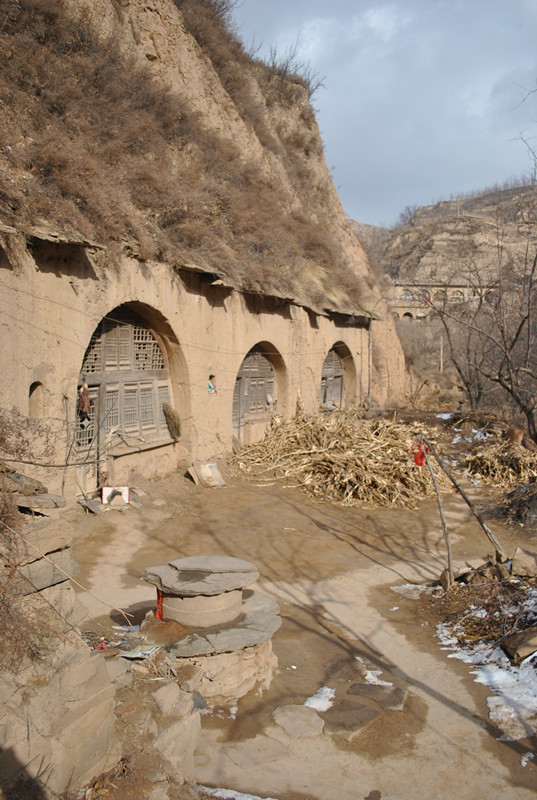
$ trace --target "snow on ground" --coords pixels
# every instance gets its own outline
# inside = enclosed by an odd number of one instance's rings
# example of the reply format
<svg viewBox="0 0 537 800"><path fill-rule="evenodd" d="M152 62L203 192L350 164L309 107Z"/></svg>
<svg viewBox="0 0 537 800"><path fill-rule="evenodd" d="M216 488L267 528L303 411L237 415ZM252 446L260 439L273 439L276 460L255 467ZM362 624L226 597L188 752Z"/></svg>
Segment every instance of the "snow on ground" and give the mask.
<svg viewBox="0 0 537 800"><path fill-rule="evenodd" d="M499 646L490 647L481 642L474 647L460 646L456 635L461 630L457 624L440 623L437 628L437 634L443 648L451 651L449 657L456 658L473 665L472 671L477 682L493 689L494 695L488 698L489 718L503 731L500 740L515 741L537 734L537 653L532 654L523 660L519 666L514 666ZM537 590L532 589L527 592L523 601L520 605L521 610L533 610L537 615ZM484 610L474 607L469 610L478 619Z"/></svg>
<svg viewBox="0 0 537 800"><path fill-rule="evenodd" d="M335 690L325 686L323 686L312 696L307 699L304 704L305 706L313 708L319 712L326 712L333 704L333 699L335 695Z"/></svg>
<svg viewBox="0 0 537 800"><path fill-rule="evenodd" d="M372 685L383 686L392 686L393 684L389 682L381 680L379 677L382 673L382 670L369 670L368 671L366 667L366 673L364 677L365 682ZM358 661L365 667L365 662L360 656L355 656L356 660Z"/></svg>
<svg viewBox="0 0 537 800"><path fill-rule="evenodd" d="M234 790L224 789L220 789L202 786L203 791L211 796L225 800L277 800L274 798L267 797L265 798L261 798L257 796L245 793L238 792Z"/></svg>

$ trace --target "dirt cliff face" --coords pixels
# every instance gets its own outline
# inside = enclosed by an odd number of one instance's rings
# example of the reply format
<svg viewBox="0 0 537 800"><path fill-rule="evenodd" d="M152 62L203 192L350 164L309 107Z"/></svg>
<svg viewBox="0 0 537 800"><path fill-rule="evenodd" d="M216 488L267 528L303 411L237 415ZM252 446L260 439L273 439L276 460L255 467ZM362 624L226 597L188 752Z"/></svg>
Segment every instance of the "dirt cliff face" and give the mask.
<svg viewBox="0 0 537 800"><path fill-rule="evenodd" d="M527 260L528 246L536 237L536 214L537 190L533 187L516 187L511 189L496 191L457 201L444 202L418 208L409 222L391 231L351 222L355 234L363 243L378 275L384 274L401 283L432 284L460 284L469 281L490 284L498 277L500 270L522 270Z"/></svg>
<svg viewBox="0 0 537 800"><path fill-rule="evenodd" d="M235 287L296 299L310 307L386 314L362 248L350 231L325 163L321 140L303 78L283 75L247 55L215 11L218 4L189 0L76 0L60 3L47 0L14 2L2 35L5 67L0 96L9 102L11 118L5 132L6 147L1 152L0 214L6 224L50 224L65 232L95 239L116 252L127 252L149 263L153 259L179 264L194 263L225 277Z"/></svg>

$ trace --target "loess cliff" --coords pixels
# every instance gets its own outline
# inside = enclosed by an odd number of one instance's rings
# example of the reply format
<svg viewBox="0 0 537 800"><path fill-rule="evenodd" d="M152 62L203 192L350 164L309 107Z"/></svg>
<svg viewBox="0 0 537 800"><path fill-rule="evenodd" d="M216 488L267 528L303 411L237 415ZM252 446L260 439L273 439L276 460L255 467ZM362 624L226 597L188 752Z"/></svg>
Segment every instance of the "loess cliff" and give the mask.
<svg viewBox="0 0 537 800"><path fill-rule="evenodd" d="M470 197L417 208L406 223L391 230L350 222L355 234L365 247L373 269L379 277L388 276L396 282L442 284L476 282L490 284L496 280L503 269L511 273L523 268L537 236L537 189L533 186L517 186L511 188L479 193Z"/></svg>
<svg viewBox="0 0 537 800"><path fill-rule="evenodd" d="M3 24L0 29L0 101L4 109L0 131L0 221L26 233L37 227L55 232L68 239L94 241L106 247L112 262L127 254L150 266L155 261L212 272L230 286L251 292L288 298L314 309L331 309L350 313L385 312L362 247L352 235L325 164L321 139L309 100L307 80L261 62L246 53L230 27L225 3L203 0L24 0L0 3Z"/></svg>

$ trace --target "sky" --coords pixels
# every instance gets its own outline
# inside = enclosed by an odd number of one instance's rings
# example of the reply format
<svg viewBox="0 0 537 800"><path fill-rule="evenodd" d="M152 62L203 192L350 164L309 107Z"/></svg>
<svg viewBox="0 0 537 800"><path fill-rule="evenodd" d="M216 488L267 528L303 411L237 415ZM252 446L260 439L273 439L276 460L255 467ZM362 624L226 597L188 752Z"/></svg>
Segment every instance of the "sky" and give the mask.
<svg viewBox="0 0 537 800"><path fill-rule="evenodd" d="M537 0L283 0L237 0L232 15L238 34L247 47L259 47L257 56L267 58L272 47L283 56L296 47L296 59L309 65L312 72L324 78L323 85L312 99L324 144L326 161L347 216L363 223L391 226L407 207L429 204L532 174L534 163L530 148L537 147Z"/></svg>

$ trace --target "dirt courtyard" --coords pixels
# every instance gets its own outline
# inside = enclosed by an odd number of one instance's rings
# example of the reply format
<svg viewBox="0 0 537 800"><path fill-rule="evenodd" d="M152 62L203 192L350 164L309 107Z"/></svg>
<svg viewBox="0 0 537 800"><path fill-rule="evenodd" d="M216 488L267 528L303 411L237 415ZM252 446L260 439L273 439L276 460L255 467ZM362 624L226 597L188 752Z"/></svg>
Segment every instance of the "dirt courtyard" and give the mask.
<svg viewBox="0 0 537 800"><path fill-rule="evenodd" d="M537 789L537 766L523 754L535 753L535 740L500 741L501 732L488 718L487 698L493 692L473 680L469 666L447 656L435 636L435 614L428 600L400 587L436 580L445 565L445 549L435 501L422 502L417 510L353 508L317 503L284 482L261 482L225 469L226 487L211 489L198 487L178 473L158 481L144 481L139 475L133 483L143 490L140 501L125 511L111 510L93 517L79 508L67 511L59 522L72 530L74 552L82 570L77 579L96 596L135 614L138 622L155 603L154 588L139 580L145 567L189 555L218 553L252 560L260 572L259 589L279 600L283 627L272 638L279 664L269 689L262 694L254 691L234 704L218 708L202 716L202 732L194 763L197 783L283 800L459 800L533 798ZM321 735L292 737L273 722L271 714L279 706L302 704L323 686L335 691L333 707L320 714L325 724ZM444 497L456 564L484 557L492 548L459 495ZM373 694L370 701L357 704L348 690L359 664L398 689L402 703L383 706ZM88 613L80 628L110 624L109 612L90 593L79 593ZM532 539L526 530L492 526L508 555Z"/></svg>

